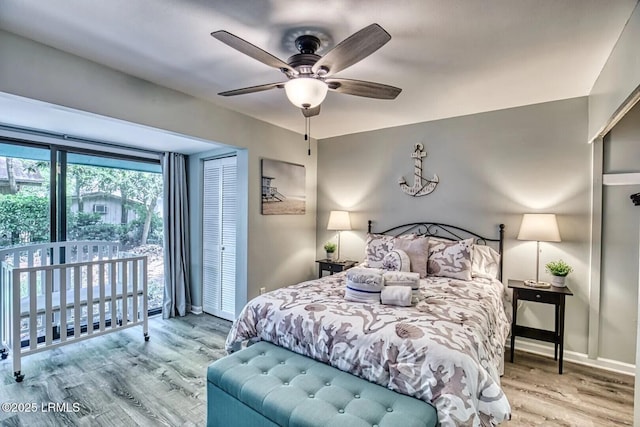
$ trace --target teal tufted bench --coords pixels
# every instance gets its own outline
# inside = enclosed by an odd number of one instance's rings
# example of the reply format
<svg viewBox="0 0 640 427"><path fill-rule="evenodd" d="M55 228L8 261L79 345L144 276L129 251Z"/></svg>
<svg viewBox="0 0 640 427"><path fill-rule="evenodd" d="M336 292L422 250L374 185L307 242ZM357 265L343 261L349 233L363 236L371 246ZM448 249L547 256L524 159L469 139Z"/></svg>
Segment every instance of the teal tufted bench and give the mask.
<svg viewBox="0 0 640 427"><path fill-rule="evenodd" d="M207 379L207 427L230 427L305 426L312 427L339 426L358 427L362 426L397 427L437 427L436 409L429 404L414 398L400 394L322 363L266 342L262 341L247 348L218 360L208 366Z"/></svg>

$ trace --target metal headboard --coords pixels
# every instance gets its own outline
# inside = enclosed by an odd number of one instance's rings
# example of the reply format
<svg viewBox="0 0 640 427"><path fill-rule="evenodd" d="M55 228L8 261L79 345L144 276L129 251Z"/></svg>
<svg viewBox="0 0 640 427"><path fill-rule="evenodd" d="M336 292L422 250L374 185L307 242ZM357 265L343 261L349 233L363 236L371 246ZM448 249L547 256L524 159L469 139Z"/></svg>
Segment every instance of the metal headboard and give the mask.
<svg viewBox="0 0 640 427"><path fill-rule="evenodd" d="M490 242L494 242L498 244L498 251L501 255L499 268L500 274L502 280L503 264L504 234L505 224L499 224L499 238L489 238L463 228L447 224L431 222L416 222L400 225L381 232L374 232L377 234L383 234L397 236L408 234L415 234L423 236L432 236L447 239L453 241L473 238L476 244L486 245ZM368 220L368 233L373 233L372 228L373 220Z"/></svg>

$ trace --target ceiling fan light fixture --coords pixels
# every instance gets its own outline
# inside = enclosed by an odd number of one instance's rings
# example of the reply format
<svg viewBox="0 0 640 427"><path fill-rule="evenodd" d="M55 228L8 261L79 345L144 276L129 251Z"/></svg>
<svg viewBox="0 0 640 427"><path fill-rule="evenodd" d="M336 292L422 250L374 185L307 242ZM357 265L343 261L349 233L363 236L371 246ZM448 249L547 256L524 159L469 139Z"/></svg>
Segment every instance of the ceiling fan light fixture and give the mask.
<svg viewBox="0 0 640 427"><path fill-rule="evenodd" d="M311 77L300 77L289 80L284 86L287 97L291 103L300 108L308 109L316 107L324 101L328 90L327 84L321 80Z"/></svg>

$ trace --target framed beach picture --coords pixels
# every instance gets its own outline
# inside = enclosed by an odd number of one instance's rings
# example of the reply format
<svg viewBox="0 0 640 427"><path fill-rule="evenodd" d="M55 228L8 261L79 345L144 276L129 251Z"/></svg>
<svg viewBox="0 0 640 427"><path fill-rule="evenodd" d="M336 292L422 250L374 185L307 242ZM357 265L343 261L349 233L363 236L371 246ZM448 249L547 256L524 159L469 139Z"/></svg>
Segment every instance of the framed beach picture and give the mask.
<svg viewBox="0 0 640 427"><path fill-rule="evenodd" d="M276 160L266 159L261 159L261 166L262 195L261 212L264 215L303 215L306 211L305 205L306 199L305 166Z"/></svg>

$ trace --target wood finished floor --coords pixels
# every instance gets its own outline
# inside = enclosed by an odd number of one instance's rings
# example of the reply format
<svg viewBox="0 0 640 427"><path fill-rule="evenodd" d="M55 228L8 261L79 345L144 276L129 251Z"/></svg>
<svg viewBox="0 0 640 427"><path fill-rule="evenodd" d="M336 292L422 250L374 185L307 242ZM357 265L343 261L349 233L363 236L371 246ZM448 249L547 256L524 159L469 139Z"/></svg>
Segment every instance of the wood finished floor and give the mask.
<svg viewBox="0 0 640 427"><path fill-rule="evenodd" d="M156 317L150 320L150 341L145 343L140 328L133 328L24 358L22 365L26 377L23 383L14 383L10 359L0 362L0 402L42 403L78 403L78 412L42 412L17 414L0 411L0 426L202 426L206 424L206 367L214 360L224 355L224 341L231 323L206 315L189 315L184 318L167 320ZM552 359L526 353L516 352L516 364L506 363L502 384L512 406L512 420L502 424L506 426L614 426L633 425L633 378L565 362L565 373L558 376L556 365Z"/></svg>
<svg viewBox="0 0 640 427"><path fill-rule="evenodd" d="M552 358L516 351L515 363L505 362L505 374L502 378L501 383L512 407L512 419L502 425L509 426L565 426L588 427L633 426L634 377L572 363L565 361L563 365L563 374L559 376L557 364Z"/></svg>

